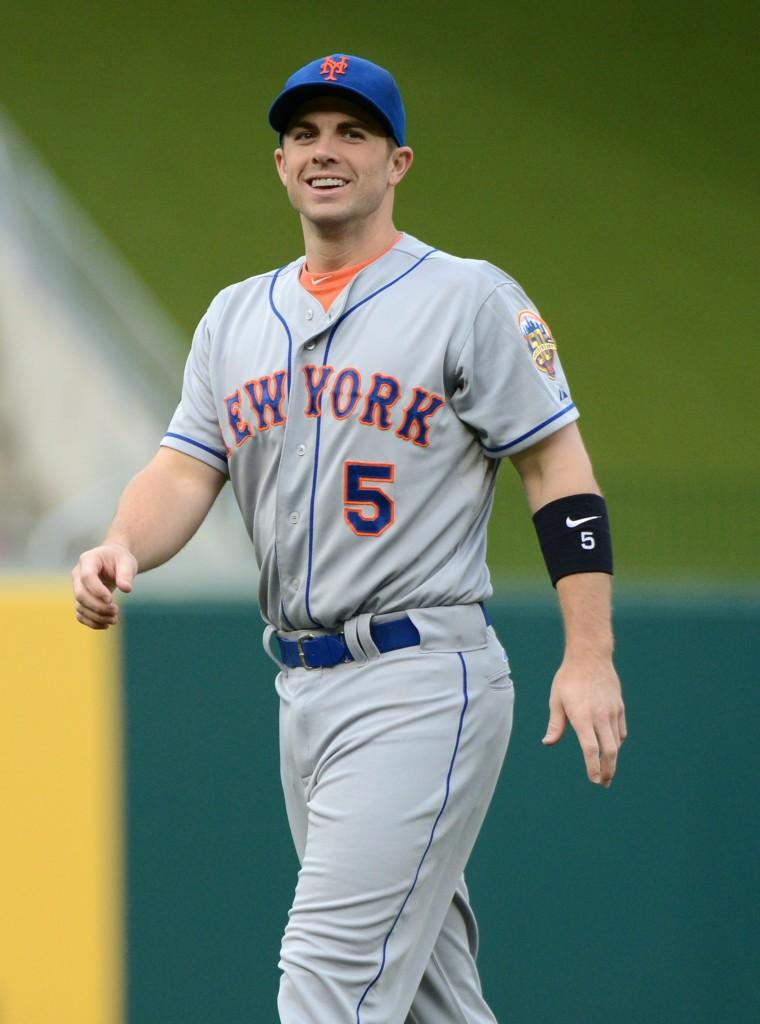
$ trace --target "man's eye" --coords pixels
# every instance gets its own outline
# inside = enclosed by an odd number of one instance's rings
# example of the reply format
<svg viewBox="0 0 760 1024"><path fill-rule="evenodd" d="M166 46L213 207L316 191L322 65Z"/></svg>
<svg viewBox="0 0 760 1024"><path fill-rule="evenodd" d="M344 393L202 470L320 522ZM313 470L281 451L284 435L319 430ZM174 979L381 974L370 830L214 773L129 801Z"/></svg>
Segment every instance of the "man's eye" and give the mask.
<svg viewBox="0 0 760 1024"><path fill-rule="evenodd" d="M358 139L364 139L364 134L361 130L355 129L346 129L345 133L344 133L346 137Z"/></svg>
<svg viewBox="0 0 760 1024"><path fill-rule="evenodd" d="M312 138L314 134L310 131L304 130L299 130L294 133L294 140L307 140Z"/></svg>

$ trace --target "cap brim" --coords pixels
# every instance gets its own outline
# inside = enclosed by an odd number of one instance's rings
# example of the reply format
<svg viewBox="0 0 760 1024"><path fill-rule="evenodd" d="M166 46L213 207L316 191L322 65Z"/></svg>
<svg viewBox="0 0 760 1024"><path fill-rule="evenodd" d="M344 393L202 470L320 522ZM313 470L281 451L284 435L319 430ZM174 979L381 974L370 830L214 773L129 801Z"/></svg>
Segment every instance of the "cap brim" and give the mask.
<svg viewBox="0 0 760 1024"><path fill-rule="evenodd" d="M269 122L273 129L281 134L287 130L297 109L312 97L323 95L339 95L355 101L371 111L373 115L395 141L400 144L395 137L392 126L386 117L374 103L359 90L340 85L328 86L317 84L307 84L300 86L295 86L279 95L270 108L268 116Z"/></svg>

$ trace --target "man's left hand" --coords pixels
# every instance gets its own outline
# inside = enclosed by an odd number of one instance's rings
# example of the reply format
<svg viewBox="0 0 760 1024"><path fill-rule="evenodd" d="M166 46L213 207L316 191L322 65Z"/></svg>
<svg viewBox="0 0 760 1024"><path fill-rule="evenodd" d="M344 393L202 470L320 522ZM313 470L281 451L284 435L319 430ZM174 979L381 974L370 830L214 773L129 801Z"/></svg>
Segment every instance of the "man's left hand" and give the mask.
<svg viewBox="0 0 760 1024"><path fill-rule="evenodd" d="M549 699L550 715L547 731L543 741L544 745L554 745L561 739L568 721L575 730L584 758L588 777L591 782L609 788L615 773L619 748L628 734L619 678L612 662L605 658L591 659L570 662L566 658L554 678Z"/></svg>

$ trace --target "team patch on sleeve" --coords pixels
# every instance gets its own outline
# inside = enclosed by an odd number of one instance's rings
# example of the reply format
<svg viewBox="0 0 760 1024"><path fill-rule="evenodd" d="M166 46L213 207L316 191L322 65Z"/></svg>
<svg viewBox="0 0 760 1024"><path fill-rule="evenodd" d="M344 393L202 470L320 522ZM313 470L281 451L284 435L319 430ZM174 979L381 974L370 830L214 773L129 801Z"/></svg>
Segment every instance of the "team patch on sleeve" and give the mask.
<svg viewBox="0 0 760 1024"><path fill-rule="evenodd" d="M518 313L518 326L529 347L533 361L538 370L545 374L552 380L556 380L555 358L557 353L557 347L548 324L534 311L526 309Z"/></svg>

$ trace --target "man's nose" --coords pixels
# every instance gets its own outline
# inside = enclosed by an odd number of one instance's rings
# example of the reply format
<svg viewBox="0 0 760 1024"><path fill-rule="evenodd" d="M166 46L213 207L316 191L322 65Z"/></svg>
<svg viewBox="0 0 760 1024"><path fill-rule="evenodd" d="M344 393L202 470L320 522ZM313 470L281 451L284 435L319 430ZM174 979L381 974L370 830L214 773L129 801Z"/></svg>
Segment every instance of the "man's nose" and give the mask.
<svg viewBox="0 0 760 1024"><path fill-rule="evenodd" d="M334 150L333 141L330 137L320 136L312 154L313 162L322 164L335 161L336 157Z"/></svg>

